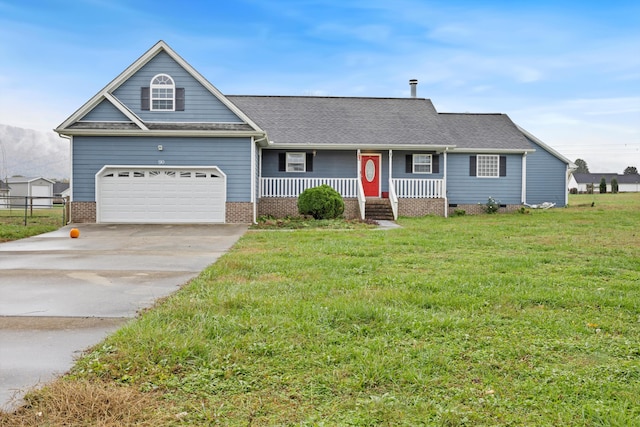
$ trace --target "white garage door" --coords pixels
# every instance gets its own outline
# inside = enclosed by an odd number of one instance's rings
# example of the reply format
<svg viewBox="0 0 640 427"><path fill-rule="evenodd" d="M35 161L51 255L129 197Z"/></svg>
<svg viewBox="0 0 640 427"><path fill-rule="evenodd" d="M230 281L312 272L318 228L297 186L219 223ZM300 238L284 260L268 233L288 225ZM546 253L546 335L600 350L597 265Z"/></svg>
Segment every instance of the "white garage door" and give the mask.
<svg viewBox="0 0 640 427"><path fill-rule="evenodd" d="M31 185L31 196L35 198L32 200L33 206L44 207L52 207L52 199L51 186L47 185Z"/></svg>
<svg viewBox="0 0 640 427"><path fill-rule="evenodd" d="M216 167L128 167L105 167L96 175L97 221L105 223L225 223L226 175Z"/></svg>

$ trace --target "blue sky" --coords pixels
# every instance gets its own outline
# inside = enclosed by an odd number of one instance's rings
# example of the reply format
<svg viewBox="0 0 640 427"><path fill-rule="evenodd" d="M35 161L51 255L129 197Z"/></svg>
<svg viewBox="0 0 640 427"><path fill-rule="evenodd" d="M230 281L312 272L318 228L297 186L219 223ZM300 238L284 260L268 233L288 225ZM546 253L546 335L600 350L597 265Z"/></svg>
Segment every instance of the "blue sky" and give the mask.
<svg viewBox="0 0 640 427"><path fill-rule="evenodd" d="M506 113L518 124L570 159L584 158L592 172L620 172L627 166L640 167L640 1L537 1L321 0L153 1L95 0L0 0L0 124L51 131L161 38L225 94L250 94L409 97L409 78L419 79L418 96L430 98L440 112Z"/></svg>

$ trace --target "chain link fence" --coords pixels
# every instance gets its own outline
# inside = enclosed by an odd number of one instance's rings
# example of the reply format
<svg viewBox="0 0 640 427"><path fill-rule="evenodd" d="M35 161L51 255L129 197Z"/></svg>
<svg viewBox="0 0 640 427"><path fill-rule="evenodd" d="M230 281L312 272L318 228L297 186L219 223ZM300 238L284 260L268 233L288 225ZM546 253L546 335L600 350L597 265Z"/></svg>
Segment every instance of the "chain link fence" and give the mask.
<svg viewBox="0 0 640 427"><path fill-rule="evenodd" d="M6 196L0 196L0 223L13 224L21 223L25 226L34 221L43 222L50 222L65 225L69 222L69 201L67 197Z"/></svg>

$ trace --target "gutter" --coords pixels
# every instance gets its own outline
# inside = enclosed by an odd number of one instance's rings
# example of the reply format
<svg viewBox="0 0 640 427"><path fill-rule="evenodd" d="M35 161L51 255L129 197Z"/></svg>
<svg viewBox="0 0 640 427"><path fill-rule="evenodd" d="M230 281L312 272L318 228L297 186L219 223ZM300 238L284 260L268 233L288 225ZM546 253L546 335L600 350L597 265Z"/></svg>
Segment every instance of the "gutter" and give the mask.
<svg viewBox="0 0 640 427"><path fill-rule="evenodd" d="M146 137L153 136L158 136L179 137L181 136L190 137L249 137L264 136L264 133L255 131L222 131L200 130L191 131L171 130L148 130L144 131L138 130L86 130L80 129L76 130L54 129L55 132L64 137L73 136L142 136Z"/></svg>
<svg viewBox="0 0 640 427"><path fill-rule="evenodd" d="M416 150L443 151L453 149L457 146L453 145L436 145L414 144L341 144L323 143L319 144L297 143L276 143L272 141L269 141L267 147L271 149L281 149L285 150L290 149L301 149L305 150L320 149L347 150L410 150L414 151Z"/></svg>

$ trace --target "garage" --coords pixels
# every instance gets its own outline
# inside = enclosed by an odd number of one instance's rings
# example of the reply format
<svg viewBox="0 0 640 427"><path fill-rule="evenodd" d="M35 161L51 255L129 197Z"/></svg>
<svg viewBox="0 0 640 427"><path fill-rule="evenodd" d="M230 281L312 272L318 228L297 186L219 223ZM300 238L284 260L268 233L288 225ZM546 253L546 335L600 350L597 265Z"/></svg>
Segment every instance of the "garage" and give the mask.
<svg viewBox="0 0 640 427"><path fill-rule="evenodd" d="M218 167L193 167L105 166L96 176L97 223L225 223L226 186L226 176Z"/></svg>

